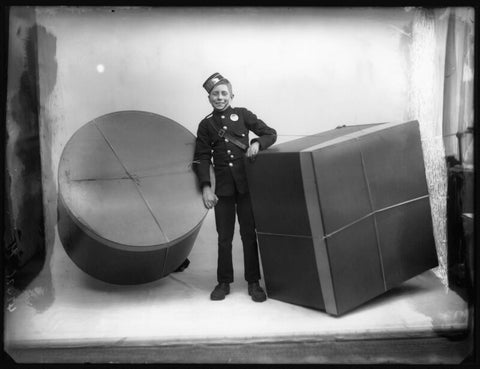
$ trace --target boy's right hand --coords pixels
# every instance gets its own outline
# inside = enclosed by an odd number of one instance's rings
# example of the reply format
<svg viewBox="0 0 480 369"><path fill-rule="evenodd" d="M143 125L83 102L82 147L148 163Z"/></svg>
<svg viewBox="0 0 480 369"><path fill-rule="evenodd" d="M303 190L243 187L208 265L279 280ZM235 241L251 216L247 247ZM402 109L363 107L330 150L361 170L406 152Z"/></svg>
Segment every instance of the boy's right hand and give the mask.
<svg viewBox="0 0 480 369"><path fill-rule="evenodd" d="M207 209L210 209L214 207L218 201L218 198L213 191L210 186L206 185L208 186L204 186L202 191L203 193L203 200L204 204Z"/></svg>

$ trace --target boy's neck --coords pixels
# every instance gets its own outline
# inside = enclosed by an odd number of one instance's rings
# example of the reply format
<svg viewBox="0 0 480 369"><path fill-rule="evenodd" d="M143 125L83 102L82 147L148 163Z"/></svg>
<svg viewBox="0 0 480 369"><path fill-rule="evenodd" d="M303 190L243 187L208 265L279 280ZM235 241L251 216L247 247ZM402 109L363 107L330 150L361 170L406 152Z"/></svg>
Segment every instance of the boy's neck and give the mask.
<svg viewBox="0 0 480 369"><path fill-rule="evenodd" d="M216 113L220 114L230 109L231 107L231 105L227 105L223 110L218 110L214 108L214 113Z"/></svg>

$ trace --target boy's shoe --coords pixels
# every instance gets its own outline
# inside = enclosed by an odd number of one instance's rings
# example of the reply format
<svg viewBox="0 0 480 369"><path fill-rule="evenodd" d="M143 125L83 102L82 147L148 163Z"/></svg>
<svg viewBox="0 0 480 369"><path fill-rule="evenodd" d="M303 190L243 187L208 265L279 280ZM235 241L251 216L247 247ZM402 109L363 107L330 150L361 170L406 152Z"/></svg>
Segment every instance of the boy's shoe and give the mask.
<svg viewBox="0 0 480 369"><path fill-rule="evenodd" d="M259 284L259 282L248 283L248 293L252 298L253 301L258 302L263 302L267 299L266 295L264 291Z"/></svg>
<svg viewBox="0 0 480 369"><path fill-rule="evenodd" d="M225 296L229 294L230 290L230 288L229 283L219 283L214 289L211 294L210 296L211 300L216 300L214 301L222 300L226 297Z"/></svg>

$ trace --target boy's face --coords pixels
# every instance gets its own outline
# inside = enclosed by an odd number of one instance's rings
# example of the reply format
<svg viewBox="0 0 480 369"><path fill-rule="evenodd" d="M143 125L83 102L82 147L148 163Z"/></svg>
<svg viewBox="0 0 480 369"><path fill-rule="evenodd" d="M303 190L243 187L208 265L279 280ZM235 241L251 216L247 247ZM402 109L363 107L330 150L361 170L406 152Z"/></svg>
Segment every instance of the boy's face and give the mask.
<svg viewBox="0 0 480 369"><path fill-rule="evenodd" d="M233 98L233 94L231 94L229 89L226 84L219 84L212 89L208 97L211 104L215 110L222 111L226 109L230 104L230 103Z"/></svg>

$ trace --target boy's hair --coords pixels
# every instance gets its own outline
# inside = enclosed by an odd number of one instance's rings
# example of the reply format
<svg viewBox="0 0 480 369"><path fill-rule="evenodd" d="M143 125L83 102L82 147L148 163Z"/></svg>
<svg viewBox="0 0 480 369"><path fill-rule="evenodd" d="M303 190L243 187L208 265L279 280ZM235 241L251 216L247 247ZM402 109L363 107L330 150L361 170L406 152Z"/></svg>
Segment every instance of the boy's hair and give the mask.
<svg viewBox="0 0 480 369"><path fill-rule="evenodd" d="M226 85L230 93L230 95L233 95L232 89L232 85L230 81L228 79L224 79L219 82L210 90L209 95L211 92L216 86L224 84L225 85Z"/></svg>

